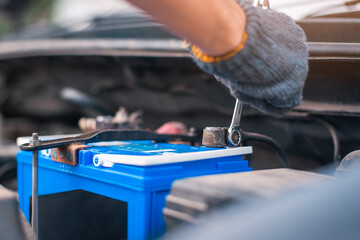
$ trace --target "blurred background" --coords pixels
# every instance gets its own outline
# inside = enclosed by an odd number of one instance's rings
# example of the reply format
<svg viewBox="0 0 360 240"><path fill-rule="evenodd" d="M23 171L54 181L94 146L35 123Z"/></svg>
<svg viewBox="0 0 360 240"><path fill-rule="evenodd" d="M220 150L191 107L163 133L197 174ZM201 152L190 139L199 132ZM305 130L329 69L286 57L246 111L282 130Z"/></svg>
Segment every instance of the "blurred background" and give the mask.
<svg viewBox="0 0 360 240"><path fill-rule="evenodd" d="M165 127L179 128L175 131L201 135L205 126L229 126L235 102L227 90L212 77L199 70L190 57L186 49L182 49L182 40L165 31L160 24L125 1L115 0L0 0L0 184L16 190L16 155L18 148L15 142L18 136L28 136L35 132L45 135L77 133L96 129L96 124L104 126L105 122L114 117L121 128L139 128L155 130L169 122L176 121L182 124L170 124ZM310 53L310 71L304 91L304 100L302 105L284 118L266 116L250 108L245 110L242 126L243 130L264 134L277 140L287 154L294 169L313 170L332 163L335 168L341 158L358 147L360 143L360 131L357 127L360 123L360 74L359 70L360 14L360 0L296 0L290 1L270 0L271 8L287 13L294 18L307 34ZM249 142L255 148L249 165L255 169L267 169L283 166L274 149L263 143Z"/></svg>
<svg viewBox="0 0 360 240"><path fill-rule="evenodd" d="M193 61L188 51L182 47L183 40L165 31L162 25L138 9L121 0L0 0L0 184L13 191L17 190L17 166L16 157L19 151L17 138L37 132L42 137L67 134L74 134L105 129L129 129L152 130L160 133L183 134L202 137L203 128L229 126L234 108L235 100L226 88L213 77L200 70ZM262 138L255 137L242 143L253 147L253 154L245 156L253 170L281 168L285 166L284 156L288 159L293 169L303 170L296 180L311 180L310 174L327 165L327 175L333 175L343 158L349 153L353 153L342 165L344 172L356 171L359 160L360 130L360 0L270 0L270 6L293 17L306 34L309 51L309 62L310 70L304 87L302 104L287 115L280 118L266 115L246 106L241 121L241 129L247 132L261 134ZM295 179L285 173L291 169L280 169L280 174L273 186L278 186L278 182L289 184ZM244 179L231 183L257 183L246 175ZM255 184L253 188L261 194L268 190L267 184L260 188ZM55 219L54 226L60 231L59 224ZM269 138L273 139L277 144L269 144ZM200 141L194 145L201 145Z"/></svg>
<svg viewBox="0 0 360 240"><path fill-rule="evenodd" d="M99 16L105 16L122 13L131 13L140 11L125 1L123 0L0 0L0 7L1 12L0 17L0 37L4 35L31 25L42 26L56 25L61 26L68 26L77 23L82 23L90 21ZM271 0L271 7L275 9L283 12L298 20L312 14L329 14L339 12L354 11L359 9L359 5L353 4L357 1L331 0L295 0L291 1Z"/></svg>

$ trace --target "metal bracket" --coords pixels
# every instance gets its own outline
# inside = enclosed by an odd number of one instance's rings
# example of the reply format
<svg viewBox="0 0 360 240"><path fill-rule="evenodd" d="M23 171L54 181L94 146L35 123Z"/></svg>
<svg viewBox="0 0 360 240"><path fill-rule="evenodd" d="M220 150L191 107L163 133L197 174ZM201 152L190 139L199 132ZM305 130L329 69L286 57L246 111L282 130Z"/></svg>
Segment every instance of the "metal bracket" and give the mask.
<svg viewBox="0 0 360 240"><path fill-rule="evenodd" d="M72 144L84 144L97 142L108 141L115 141L138 140L151 140L155 142L167 142L171 141L176 142L176 141L187 142L194 142L201 141L201 138L198 136L176 135L158 134L150 131L140 130L101 130L79 135L74 137L55 139L54 140L42 141L40 146L32 146L28 144L22 144L20 147L21 150L26 151L31 151L49 149L62 147L71 145Z"/></svg>
<svg viewBox="0 0 360 240"><path fill-rule="evenodd" d="M69 165L76 166L78 162L78 151L89 147L89 146L81 144L71 144L71 145L53 149L51 149L51 159L54 161L64 163Z"/></svg>

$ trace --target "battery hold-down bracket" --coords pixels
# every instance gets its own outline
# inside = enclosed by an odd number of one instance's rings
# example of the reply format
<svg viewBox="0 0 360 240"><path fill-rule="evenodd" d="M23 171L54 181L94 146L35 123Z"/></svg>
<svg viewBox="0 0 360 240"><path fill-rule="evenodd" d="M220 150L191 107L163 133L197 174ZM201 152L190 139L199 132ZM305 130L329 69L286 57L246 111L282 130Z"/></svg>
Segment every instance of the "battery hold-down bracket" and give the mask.
<svg viewBox="0 0 360 240"><path fill-rule="evenodd" d="M68 146L65 146L57 148L51 149L50 154L51 152L51 159L54 161L64 163L69 165L76 166L78 162L78 151L86 148L90 146L88 146L80 143L76 144L72 144Z"/></svg>

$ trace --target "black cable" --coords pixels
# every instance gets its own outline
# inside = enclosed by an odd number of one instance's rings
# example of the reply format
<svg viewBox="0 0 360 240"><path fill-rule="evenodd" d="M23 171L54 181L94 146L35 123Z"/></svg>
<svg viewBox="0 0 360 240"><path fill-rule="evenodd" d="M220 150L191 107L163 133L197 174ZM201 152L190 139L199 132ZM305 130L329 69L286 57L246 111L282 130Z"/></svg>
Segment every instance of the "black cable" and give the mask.
<svg viewBox="0 0 360 240"><path fill-rule="evenodd" d="M334 148L333 149L333 160L334 164L338 165L339 163L340 153L340 149L339 138L337 133L334 127L329 123L323 120L318 118L312 117L311 119L323 126L328 130L331 136L333 143Z"/></svg>
<svg viewBox="0 0 360 240"><path fill-rule="evenodd" d="M107 106L101 102L97 99L93 97L88 94L83 92L78 89L73 88L69 87L65 87L60 90L60 98L64 100L77 105L81 107L93 109L99 111L101 114L106 115L113 115L114 113L110 106Z"/></svg>
<svg viewBox="0 0 360 240"><path fill-rule="evenodd" d="M268 144L274 148L278 154L281 159L282 163L285 168L291 168L291 165L287 158L286 154L282 147L277 143L277 141L270 137L262 134L256 133L243 132L243 140L246 141L255 141L262 142Z"/></svg>
<svg viewBox="0 0 360 240"><path fill-rule="evenodd" d="M328 130L332 139L333 145L333 162L335 165L339 165L341 157L340 154L340 143L338 135L336 131L335 127L328 122L324 120L313 116L303 115L296 115L292 116L287 116L287 119L303 119L309 121L314 121L319 124L321 125Z"/></svg>
<svg viewBox="0 0 360 240"><path fill-rule="evenodd" d="M15 162L10 162L3 164L0 168L0 181L1 183L4 179L5 175L12 171L16 172L17 167L17 163L14 161Z"/></svg>

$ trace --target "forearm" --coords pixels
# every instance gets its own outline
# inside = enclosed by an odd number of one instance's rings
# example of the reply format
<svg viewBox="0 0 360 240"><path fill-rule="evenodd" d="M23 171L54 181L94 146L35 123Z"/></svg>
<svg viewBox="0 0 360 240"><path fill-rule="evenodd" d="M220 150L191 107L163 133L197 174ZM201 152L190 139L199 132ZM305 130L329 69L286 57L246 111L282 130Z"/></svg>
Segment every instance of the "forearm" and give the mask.
<svg viewBox="0 0 360 240"><path fill-rule="evenodd" d="M153 1L147 0L128 0L133 4L138 7L147 12L168 28L168 30L198 46L205 54L216 56L225 54L236 48L241 42L246 23L246 16L240 6L234 0L157 0Z"/></svg>

